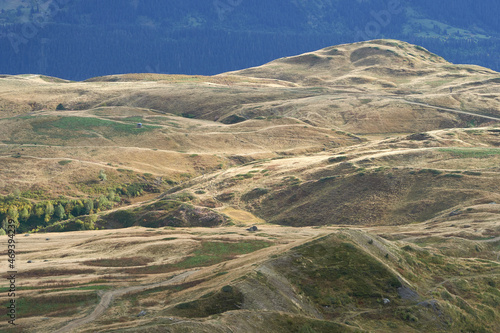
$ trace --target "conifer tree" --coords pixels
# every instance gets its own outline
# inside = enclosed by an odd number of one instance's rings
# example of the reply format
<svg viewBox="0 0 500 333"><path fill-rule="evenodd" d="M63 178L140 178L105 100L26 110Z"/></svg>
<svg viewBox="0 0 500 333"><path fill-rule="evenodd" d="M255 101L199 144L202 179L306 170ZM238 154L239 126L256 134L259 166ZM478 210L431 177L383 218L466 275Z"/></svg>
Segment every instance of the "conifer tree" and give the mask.
<svg viewBox="0 0 500 333"><path fill-rule="evenodd" d="M59 220L61 220L65 218L65 211L63 206L61 205L63 204L59 204L55 207L54 212L54 216Z"/></svg>
<svg viewBox="0 0 500 333"><path fill-rule="evenodd" d="M26 207L24 207L19 213L19 218L21 222L25 222L29 219L30 215L30 213Z"/></svg>

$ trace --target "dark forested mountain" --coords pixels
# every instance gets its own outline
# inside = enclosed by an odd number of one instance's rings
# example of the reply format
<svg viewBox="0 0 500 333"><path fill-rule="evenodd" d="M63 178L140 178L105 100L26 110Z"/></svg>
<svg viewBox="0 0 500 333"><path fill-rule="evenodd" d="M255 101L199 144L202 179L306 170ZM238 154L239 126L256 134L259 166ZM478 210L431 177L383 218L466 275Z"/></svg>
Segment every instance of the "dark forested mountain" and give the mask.
<svg viewBox="0 0 500 333"><path fill-rule="evenodd" d="M459 0L286 0L180 0L0 0L0 74L36 73L78 80L101 75L134 72L182 73L187 74L213 74L258 65L280 57L298 54L332 45L370 39L389 38L399 39L421 45L455 63L472 63L500 70L500 21L496 18L500 10L500 3L492 0L475 1Z"/></svg>

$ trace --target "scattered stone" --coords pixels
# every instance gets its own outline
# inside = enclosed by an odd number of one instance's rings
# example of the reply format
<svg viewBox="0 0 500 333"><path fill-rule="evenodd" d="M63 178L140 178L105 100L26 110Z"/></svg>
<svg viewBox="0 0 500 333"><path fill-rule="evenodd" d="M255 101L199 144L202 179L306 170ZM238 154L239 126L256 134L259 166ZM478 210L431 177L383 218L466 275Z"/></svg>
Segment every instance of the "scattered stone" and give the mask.
<svg viewBox="0 0 500 333"><path fill-rule="evenodd" d="M496 205L498 203L494 202L492 202L488 204L492 205Z"/></svg>
<svg viewBox="0 0 500 333"><path fill-rule="evenodd" d="M258 231L258 228L256 226L252 226L252 227L245 229L248 231L253 232Z"/></svg>
<svg viewBox="0 0 500 333"><path fill-rule="evenodd" d="M449 215L450 217L455 216L462 214L462 211L458 210L455 210L449 213Z"/></svg>
<svg viewBox="0 0 500 333"><path fill-rule="evenodd" d="M50 240L50 238L46 238L46 241Z"/></svg>
<svg viewBox="0 0 500 333"><path fill-rule="evenodd" d="M30 260L28 260L27 263L32 263L32 261Z"/></svg>
<svg viewBox="0 0 500 333"><path fill-rule="evenodd" d="M29 234L25 234L25 238L27 236L31 236Z"/></svg>
<svg viewBox="0 0 500 333"><path fill-rule="evenodd" d="M144 310L142 310L137 316L137 317L141 317L146 315L148 313Z"/></svg>
<svg viewBox="0 0 500 333"><path fill-rule="evenodd" d="M381 299L383 300L383 304L386 305L390 303L390 300L386 298Z"/></svg>
<svg viewBox="0 0 500 333"><path fill-rule="evenodd" d="M44 262L48 262L50 260L45 259L47 260L44 260Z"/></svg>

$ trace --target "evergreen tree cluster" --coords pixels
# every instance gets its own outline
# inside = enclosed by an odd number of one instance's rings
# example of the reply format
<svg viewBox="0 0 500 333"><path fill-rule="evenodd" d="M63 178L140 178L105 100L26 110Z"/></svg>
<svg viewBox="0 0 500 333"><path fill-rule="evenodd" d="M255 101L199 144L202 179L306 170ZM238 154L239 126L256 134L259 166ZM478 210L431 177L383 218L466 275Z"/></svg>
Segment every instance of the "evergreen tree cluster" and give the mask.
<svg viewBox="0 0 500 333"><path fill-rule="evenodd" d="M5 229L8 217L16 222L17 227L20 232L24 232L29 231L38 227L45 227L56 222L80 216L89 215L110 209L118 202L121 201L121 197L114 191L109 191L107 195L101 195L94 199L90 198L86 199L67 199L45 200L36 203L26 199L17 197L13 194L5 196L0 196L0 221L2 221L2 228Z"/></svg>

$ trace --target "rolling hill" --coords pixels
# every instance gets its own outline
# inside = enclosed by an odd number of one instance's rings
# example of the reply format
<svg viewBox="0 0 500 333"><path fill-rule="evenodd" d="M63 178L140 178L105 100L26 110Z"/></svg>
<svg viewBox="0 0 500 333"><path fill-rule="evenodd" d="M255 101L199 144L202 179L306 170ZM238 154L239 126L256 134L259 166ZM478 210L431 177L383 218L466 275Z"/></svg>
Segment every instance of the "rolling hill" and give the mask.
<svg viewBox="0 0 500 333"><path fill-rule="evenodd" d="M499 330L500 172L500 73L479 66L455 65L421 47L394 40L377 40L334 46L296 56L278 59L261 66L212 76L145 74L110 75L77 82L33 74L0 77L0 162L0 218L13 217L19 222L17 247L20 288L18 331L37 332L161 332L424 332L494 332ZM244 230L255 225L258 231Z"/></svg>

